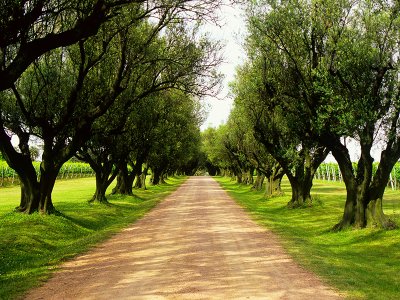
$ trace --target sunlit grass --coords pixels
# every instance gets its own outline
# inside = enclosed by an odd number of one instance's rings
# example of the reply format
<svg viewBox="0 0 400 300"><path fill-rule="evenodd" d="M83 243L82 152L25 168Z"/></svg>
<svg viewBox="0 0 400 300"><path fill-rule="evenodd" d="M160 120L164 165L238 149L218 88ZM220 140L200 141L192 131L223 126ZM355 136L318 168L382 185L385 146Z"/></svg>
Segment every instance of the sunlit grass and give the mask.
<svg viewBox="0 0 400 300"><path fill-rule="evenodd" d="M0 188L0 299L14 299L49 276L61 261L71 258L110 236L129 224L141 217L167 195L173 191L185 178L170 178L167 184L156 186L150 186L148 191L135 190L135 197L129 196L108 196L109 206L99 204L91 205L87 202L94 192L95 183L93 178L62 180L57 182L53 195L54 204L60 215L45 216L40 214L26 215L13 212L13 208L19 204L19 187Z"/></svg>
<svg viewBox="0 0 400 300"><path fill-rule="evenodd" d="M216 178L221 184L241 205L247 208L259 223L271 229L279 235L285 248L299 263L318 274L327 282L346 294L349 299L400 299L400 229L389 231L375 229L350 230L334 233L329 230L339 221L342 215L345 201L345 188L343 184L330 182L315 181L312 193L316 204L312 207L297 209L289 209L285 207L290 198L290 187L287 181L283 182L284 196L265 199L262 192L250 191L249 186L239 185L227 178ZM387 190L384 199L384 209L386 214L400 225L400 191Z"/></svg>

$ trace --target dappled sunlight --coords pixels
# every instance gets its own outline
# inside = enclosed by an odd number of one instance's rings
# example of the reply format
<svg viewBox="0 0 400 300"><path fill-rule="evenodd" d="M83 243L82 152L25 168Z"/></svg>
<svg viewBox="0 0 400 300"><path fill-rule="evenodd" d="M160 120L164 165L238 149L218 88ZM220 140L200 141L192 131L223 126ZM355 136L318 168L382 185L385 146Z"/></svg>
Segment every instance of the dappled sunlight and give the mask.
<svg viewBox="0 0 400 300"><path fill-rule="evenodd" d="M274 236L255 224L241 208L209 177L196 177L189 180L145 217L87 254L65 264L58 273L43 286L29 294L27 299L39 299L50 290L51 299L212 299L340 299L333 291L322 285L320 281L311 274L298 267L283 250Z"/></svg>

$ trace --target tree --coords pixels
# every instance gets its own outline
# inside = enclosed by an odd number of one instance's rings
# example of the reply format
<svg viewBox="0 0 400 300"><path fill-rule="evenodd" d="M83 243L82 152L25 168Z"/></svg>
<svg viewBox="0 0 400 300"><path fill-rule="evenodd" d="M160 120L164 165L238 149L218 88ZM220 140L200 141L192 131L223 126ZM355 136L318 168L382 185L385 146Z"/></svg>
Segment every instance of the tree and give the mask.
<svg viewBox="0 0 400 300"><path fill-rule="evenodd" d="M255 167L250 160L250 151L249 147L252 147L251 142L253 136L253 132L244 119L239 108L235 106L231 112L226 125L229 130L226 130L224 135L223 142L224 146L228 152L233 164L233 170L236 176L238 183L253 184L253 176Z"/></svg>
<svg viewBox="0 0 400 300"><path fill-rule="evenodd" d="M71 158L89 137L94 121L101 116L118 100L121 107L129 108L133 100L122 96L127 93L133 93L132 89L140 89L133 92L139 95L135 98L145 97L149 92L188 82L184 77L193 77L193 69L198 67L195 61L187 59L186 64L179 61L180 69L176 67L168 49L172 49L173 44L167 42L154 46L154 39L167 23L177 18L176 6L171 6L172 11L165 11L159 23L151 26L144 22L142 8L138 6L126 10L101 28L98 35L81 41L76 45L55 50L44 55L33 64L9 91L2 92L0 144L1 151L8 163L19 174L21 181L21 202L18 210L29 213L38 210L49 213L54 210L51 194L58 172L64 162ZM44 149L40 171L40 178L38 182L31 160L28 142L31 135L40 137L44 143ZM9 128L20 137L19 152L13 149L5 128ZM162 59L153 57L163 44ZM199 67L195 74L204 75ZM132 75L135 71L136 76L132 85ZM154 48L152 53L150 45Z"/></svg>
<svg viewBox="0 0 400 300"><path fill-rule="evenodd" d="M261 56L253 54L252 60L238 70L236 80L233 86L233 91L236 97L235 103L247 117L248 121L253 126L255 138L264 146L266 151L279 163L280 168L274 170L281 176L285 173L289 179L292 190L292 197L288 205L292 207L297 207L312 201L311 194L312 182L315 172L327 155L329 151L312 140L307 133L310 123L304 118L298 103L287 102L282 99L286 96L276 92L285 89L292 90L295 83L287 82L288 78L284 79L279 70L285 63L283 58L276 54L267 58L262 52ZM259 47L251 40L249 51L256 51L250 47ZM268 170L270 175L274 168ZM281 78L275 78L278 74ZM283 172L278 170L282 168Z"/></svg>
<svg viewBox="0 0 400 300"><path fill-rule="evenodd" d="M220 167L219 165L220 161L216 149L218 145L216 139L217 129L210 127L201 133L202 146L201 147L202 151L205 155L205 162L204 164L207 171L211 176L220 175Z"/></svg>
<svg viewBox="0 0 400 300"><path fill-rule="evenodd" d="M400 66L398 52L400 22L399 3L388 1L360 1L359 5L350 7L347 22L341 26L341 34L335 34L331 36L332 43L327 50L331 63L320 71L318 75L319 85L324 86L320 93L324 105L319 107L319 139L331 148L332 152L339 164L347 190L347 198L342 219L334 228L338 230L351 226L362 228L368 226L391 228L397 226L384 215L382 205L383 196L392 168L400 157L399 113L400 87L398 74ZM350 136L359 141L361 153L356 170L350 160L349 151L341 142L341 136ZM372 176L373 162L370 149L377 140L384 144L378 168L374 176ZM330 118L326 124L321 123Z"/></svg>
<svg viewBox="0 0 400 300"><path fill-rule="evenodd" d="M200 141L200 135L199 128L201 121L198 102L194 98L189 96L184 93L177 91L169 91L162 95L163 99L163 108L158 110L163 116L159 125L155 131L154 143L147 162L152 171L151 183L155 185L163 182L165 176L178 170L189 161L192 159L193 152L195 153Z"/></svg>
<svg viewBox="0 0 400 300"><path fill-rule="evenodd" d="M126 87L124 80L130 71L125 66L127 62L127 42L124 38L123 34L108 27L109 35L103 30L104 41L100 42L96 37L81 42L76 46L66 49L55 50L42 56L25 74L12 89L13 94L9 93L3 100L2 111L2 125L9 128L18 135L20 142L19 146L21 153L17 152L10 148L10 142L3 129L0 136L2 151L9 165L16 170L21 180L21 202L18 210L29 213L38 210L49 213L54 210L51 197L52 190L58 173L63 163L73 156L78 148L86 139L89 135L93 121L104 113L112 103ZM30 157L28 141L31 134L40 137L43 141L43 152L40 170L40 178L38 182ZM94 89L96 84L104 84L104 89ZM106 83L103 78L108 78Z"/></svg>
<svg viewBox="0 0 400 300"><path fill-rule="evenodd" d="M98 134L94 133L90 139L77 153L76 155L79 159L88 163L95 172L96 182L96 189L94 195L88 202L108 203L106 196L106 191L118 174L118 170L115 166L115 161L118 156L118 135L106 134Z"/></svg>
<svg viewBox="0 0 400 300"><path fill-rule="evenodd" d="M275 159L266 151L266 147L255 138L256 133L254 129L254 125L249 119L243 106L235 100L233 109L229 117L227 125L232 129L230 131L238 132L236 134L237 144L241 145L238 149L246 159L248 164L251 165L250 174L253 174L255 168L257 172L257 177L255 183L251 179L250 183L253 184L253 188L257 190L261 190L265 179L267 179L265 186L265 195L268 196L278 195L282 193L281 186L281 181L285 173L283 169Z"/></svg>
<svg viewBox="0 0 400 300"><path fill-rule="evenodd" d="M285 108L296 107L295 111L310 123L306 132L310 138L331 150L339 165L342 172L347 191L347 197L342 221L335 228L375 226L389 228L395 225L383 215L382 204L383 193L393 166L400 156L399 137L398 133L399 69L398 55L399 29L399 2L366 0L362 1L308 1L302 2L260 1L249 10L254 45L259 45L257 49L269 60L273 57L282 63L272 65L268 68L277 72L269 73L264 85L266 89L279 96L279 100ZM341 143L341 138L349 136L358 139L362 153L355 170L350 159L349 149ZM371 147L378 137L385 145L376 175L372 179L372 166Z"/></svg>
<svg viewBox="0 0 400 300"><path fill-rule="evenodd" d="M161 52L160 66L158 75L165 84L158 87L156 91L160 92L153 95L146 94L151 102L149 106L144 103L141 110L136 110L132 119L137 120L135 127L135 133L130 133L130 139L135 138L139 148L135 148L126 158L126 162L121 161L119 166L120 170L117 185L113 193L131 194L134 177L141 176L142 166L154 145L158 144L159 152L151 159L154 169L156 164L158 171L152 172L156 179L153 183L157 183L162 179L159 178L160 172L165 170L173 154L168 152L176 149L163 147L174 140L167 140L163 146L159 145L160 141L166 138L171 127L166 126L163 130L159 128L166 119L172 124L177 121L170 119L174 109L181 110L187 102L186 98L190 99L194 97L198 98L215 93L215 88L219 83L220 77L215 71L215 67L221 62L217 52L220 46L211 42L206 38L196 36L196 32L186 32L187 28L178 23L173 26L168 28L164 37L165 47ZM169 155L161 161L165 150ZM131 164L131 172L127 168L127 164ZM197 127L198 122L193 118L192 120ZM187 125L188 130L193 125ZM196 116L200 114L196 111Z"/></svg>

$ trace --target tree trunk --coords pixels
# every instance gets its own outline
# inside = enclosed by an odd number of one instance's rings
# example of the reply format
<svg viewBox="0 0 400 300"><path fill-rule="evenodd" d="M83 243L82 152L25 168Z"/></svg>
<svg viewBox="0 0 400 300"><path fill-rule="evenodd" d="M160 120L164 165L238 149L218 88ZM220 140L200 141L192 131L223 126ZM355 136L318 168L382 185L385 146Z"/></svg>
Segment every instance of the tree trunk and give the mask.
<svg viewBox="0 0 400 300"><path fill-rule="evenodd" d="M134 195L132 190L133 186L133 182L135 177L133 172L129 173L128 169L126 165L122 165L124 166L120 166L119 170L120 170L117 177L117 183L113 190L112 189L112 194L130 195Z"/></svg>
<svg viewBox="0 0 400 300"><path fill-rule="evenodd" d="M140 177L141 183L141 185L142 189L147 190L146 183L146 179L148 171L148 167L145 167L145 168Z"/></svg>
<svg viewBox="0 0 400 300"><path fill-rule="evenodd" d="M237 172L236 177L237 182L238 184L242 184L243 182L243 174L241 172Z"/></svg>
<svg viewBox="0 0 400 300"><path fill-rule="evenodd" d="M258 171L257 174L256 180L255 181L253 185L253 189L257 191L261 191L263 187L263 183L265 179L265 175Z"/></svg>
<svg viewBox="0 0 400 300"><path fill-rule="evenodd" d="M20 176L20 182L21 194L20 205L16 209L17 211L26 213L30 214L39 210L40 195L39 186L35 175L33 178L26 178L26 176Z"/></svg>
<svg viewBox="0 0 400 300"><path fill-rule="evenodd" d="M55 183L60 167L54 167L52 161L48 162L43 161L40 170L40 181L37 180L36 173L30 172L29 171L31 164L26 166L26 173L19 175L20 178L21 194L20 206L16 208L17 211L29 214L38 211L45 214L51 214L55 212L55 209L52 202L52 193Z"/></svg>
<svg viewBox="0 0 400 300"><path fill-rule="evenodd" d="M248 184L253 185L254 183L254 178L253 176L255 168L251 167L249 171L249 179Z"/></svg>
<svg viewBox="0 0 400 300"><path fill-rule="evenodd" d="M379 227L387 229L392 229L397 228L396 223L388 218L383 212L382 202L384 193L390 177L390 174L393 168L397 161L397 155L390 153L388 155L388 149L382 152L380 164L379 165L372 182L369 194L369 202L367 206L367 223L375 227Z"/></svg>
<svg viewBox="0 0 400 300"><path fill-rule="evenodd" d="M143 173L143 161L142 159L138 159L134 168L135 174L136 174L135 179L135 183L134 188L138 188L136 189L142 188L142 183L141 176Z"/></svg>
<svg viewBox="0 0 400 300"><path fill-rule="evenodd" d="M40 196L39 211L46 214L51 214L55 212L55 209L52 202L52 193L58 173L59 169L52 168L50 169L44 170L41 166L40 183Z"/></svg>
<svg viewBox="0 0 400 300"><path fill-rule="evenodd" d="M96 152L89 153L92 151L83 151L79 157L88 163L95 172L96 185L95 192L91 199L87 202L91 203L96 202L102 204L108 204L108 201L106 197L106 193L107 189L114 180L118 173L118 169L113 170L114 165L114 161L108 155L103 155L103 153L97 154L93 154Z"/></svg>
<svg viewBox="0 0 400 300"><path fill-rule="evenodd" d="M292 191L292 195L291 199L288 203L288 207L291 208L301 207L308 204L312 204L311 191L313 180L314 172L309 164L306 159L304 163L298 165L294 173L290 170L286 169L285 172L290 182Z"/></svg>
<svg viewBox="0 0 400 300"><path fill-rule="evenodd" d="M158 169L154 169L152 173L152 177L151 181L152 185L156 185L160 184L161 177L162 173L161 175L161 170Z"/></svg>
<svg viewBox="0 0 400 300"><path fill-rule="evenodd" d="M20 153L15 150L8 135L5 130L4 125L0 117L0 150L8 165L18 174L20 181L21 194L20 197L20 205L16 209L17 211L30 214L39 210L40 194L40 188L35 169L32 164L29 149L29 135L20 134L19 139L19 148L22 149Z"/></svg>
<svg viewBox="0 0 400 300"><path fill-rule="evenodd" d="M333 227L334 232L351 227L357 228L374 227L389 229L396 228L396 224L385 216L382 206L383 195L392 169L397 160L398 156L391 153L388 154L386 150L382 152L381 160L377 172L372 180L372 169L373 159L369 156L371 145L361 145L362 150L361 157L358 163L357 172L355 175L349 154L348 149L337 140L330 138L330 145L332 148L332 152L339 165L346 187L347 196L343 214L340 222Z"/></svg>
<svg viewBox="0 0 400 300"><path fill-rule="evenodd" d="M28 178L25 176L20 176L21 194L21 199L19 207L16 208L17 211L29 214L33 213L38 211L45 214L51 214L55 212L55 209L52 202L52 193L58 173L58 169L48 170L50 171L45 171L41 169L40 179L39 183L35 177Z"/></svg>
<svg viewBox="0 0 400 300"><path fill-rule="evenodd" d="M106 191L109 185L107 184L108 178L104 178L100 173L99 176L96 172L96 188L95 192L93 196L89 201L89 203L98 202L96 203L106 204L109 202L108 201L106 197Z"/></svg>
<svg viewBox="0 0 400 300"><path fill-rule="evenodd" d="M142 188L142 184L141 175L143 174L137 174L135 180L134 188L137 189L138 189Z"/></svg>
<svg viewBox="0 0 400 300"><path fill-rule="evenodd" d="M279 178L273 177L272 180L271 191L272 189L272 195L282 195L283 191L282 193L281 185L282 177L277 177Z"/></svg>
<svg viewBox="0 0 400 300"><path fill-rule="evenodd" d="M163 172L160 177L160 183L162 184L166 184L166 179L167 181L168 177L167 173L165 173Z"/></svg>
<svg viewBox="0 0 400 300"><path fill-rule="evenodd" d="M283 193L281 187L281 182L284 175L283 169L279 167L275 168L274 168L273 172L269 178L267 179L265 196L269 197L273 196L282 195Z"/></svg>
<svg viewBox="0 0 400 300"><path fill-rule="evenodd" d="M350 185L346 185L347 196L343 215L341 221L333 227L334 232L351 227L358 228L373 227L387 229L392 229L397 228L397 225L384 214L382 204L384 191L388 180L384 180L378 183L376 179L371 185L370 182Z"/></svg>
<svg viewBox="0 0 400 300"><path fill-rule="evenodd" d="M249 180L248 175L248 173L246 172L242 172L241 178L242 176L242 183L246 185L247 185Z"/></svg>
<svg viewBox="0 0 400 300"><path fill-rule="evenodd" d="M281 173L274 173L273 180L273 186L272 184L273 194L276 195L282 195L283 193L282 188L281 190L281 185L282 179L284 175L283 169Z"/></svg>
<svg viewBox="0 0 400 300"><path fill-rule="evenodd" d="M312 202L311 197L312 179L310 180L298 180L300 179L294 176L289 176L288 175L291 186L292 191L292 195L291 199L288 203L288 207L290 208L294 208L303 206Z"/></svg>
<svg viewBox="0 0 400 300"><path fill-rule="evenodd" d="M293 169L292 171L285 162L280 162L280 165L287 176L290 182L292 189L292 197L288 204L289 208L301 207L305 205L310 205L312 202L311 193L311 189L313 184L313 180L315 173L319 166L329 153L328 148L320 146L314 147L312 152L308 147L303 145L303 149L301 150L300 157L302 157L302 162L298 164L293 173Z"/></svg>
<svg viewBox="0 0 400 300"><path fill-rule="evenodd" d="M355 184L347 186L346 187L347 194L345 206L341 221L333 227L333 230L336 231L342 230L350 227L359 228L365 228L373 220L377 217L375 225L381 227L378 223L380 223L379 219L383 216L383 211L381 206L382 200L376 199L369 205L370 200L367 196L369 192L369 187L364 184ZM366 217L369 215L370 220Z"/></svg>
<svg viewBox="0 0 400 300"><path fill-rule="evenodd" d="M108 204L108 201L106 197L106 193L107 189L113 181L117 175L117 174L116 170L115 172L111 174L112 168L105 170L98 170L96 173L96 188L95 192L93 196L89 201L89 203L95 202L103 204Z"/></svg>

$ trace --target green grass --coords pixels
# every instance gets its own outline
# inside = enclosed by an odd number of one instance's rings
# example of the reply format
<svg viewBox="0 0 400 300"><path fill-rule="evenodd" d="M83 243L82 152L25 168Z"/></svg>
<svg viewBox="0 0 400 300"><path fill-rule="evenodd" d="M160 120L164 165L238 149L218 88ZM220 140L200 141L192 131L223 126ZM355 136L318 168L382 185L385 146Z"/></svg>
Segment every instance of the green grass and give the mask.
<svg viewBox="0 0 400 300"><path fill-rule="evenodd" d="M61 262L87 250L94 245L104 240L141 217L175 189L185 178L170 178L167 184L156 186L150 186L148 191L135 190L136 196L108 196L110 206L100 205L89 205L88 201L94 192L95 182L94 178L63 180L57 182L53 195L54 204L60 215L45 216L40 214L26 215L13 212L13 208L19 204L19 187L0 188L0 299L15 299L50 276L51 272L56 269Z"/></svg>
<svg viewBox="0 0 400 300"><path fill-rule="evenodd" d="M400 229L389 231L369 228L360 230L350 230L334 233L329 230L340 220L345 202L345 189L343 184L319 181L315 181L312 193L317 203L313 207L298 209L289 209L285 207L290 198L290 187L287 181L283 181L284 196L265 199L262 192L251 192L249 186L239 185L227 178L216 178L237 202L250 211L254 218L261 224L277 233L288 252L304 267L316 273L329 284L344 292L348 299L400 299ZM400 225L400 191L387 190L384 199L384 209L386 214Z"/></svg>

